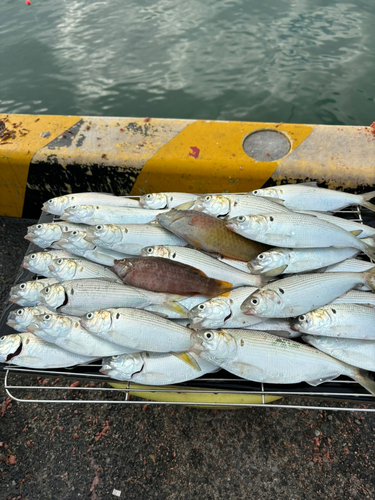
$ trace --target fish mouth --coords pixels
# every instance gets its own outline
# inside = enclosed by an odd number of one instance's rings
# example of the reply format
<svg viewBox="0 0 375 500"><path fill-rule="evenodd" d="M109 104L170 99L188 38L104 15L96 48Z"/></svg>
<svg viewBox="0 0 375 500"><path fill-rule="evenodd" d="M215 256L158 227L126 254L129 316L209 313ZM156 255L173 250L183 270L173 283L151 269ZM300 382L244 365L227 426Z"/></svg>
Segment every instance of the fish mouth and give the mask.
<svg viewBox="0 0 375 500"><path fill-rule="evenodd" d="M227 229L233 232L235 232L235 230L236 226L233 224L226 224Z"/></svg>

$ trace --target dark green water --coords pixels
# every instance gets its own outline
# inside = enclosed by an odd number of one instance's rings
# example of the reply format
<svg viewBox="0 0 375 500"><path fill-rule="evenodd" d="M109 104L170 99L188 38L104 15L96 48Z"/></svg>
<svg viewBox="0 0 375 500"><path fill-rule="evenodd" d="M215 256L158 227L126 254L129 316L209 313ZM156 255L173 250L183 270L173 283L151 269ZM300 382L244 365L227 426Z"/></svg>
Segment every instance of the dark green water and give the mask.
<svg viewBox="0 0 375 500"><path fill-rule="evenodd" d="M375 1L291 0L190 0L136 0L87 1L81 0L31 0L31 7L22 0L2 0L0 8L0 112L124 116L139 116L336 124L370 125L375 119Z"/></svg>

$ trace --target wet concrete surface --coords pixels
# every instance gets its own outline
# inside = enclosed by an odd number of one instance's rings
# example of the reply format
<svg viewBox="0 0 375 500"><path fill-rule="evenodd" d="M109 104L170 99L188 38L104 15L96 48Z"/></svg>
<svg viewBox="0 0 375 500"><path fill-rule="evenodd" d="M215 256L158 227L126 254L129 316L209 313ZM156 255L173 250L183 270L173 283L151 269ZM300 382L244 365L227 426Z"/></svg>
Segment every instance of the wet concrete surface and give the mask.
<svg viewBox="0 0 375 500"><path fill-rule="evenodd" d="M49 404L17 403L5 395L1 374L0 390L0 499L34 500L87 498L92 500L116 498L133 499L250 499L284 498L290 500L329 498L336 499L375 499L375 457L374 452L375 414L371 413L284 409L252 408L236 410L215 410L143 404L131 406L110 404ZM34 220L0 218L0 277L1 303L3 308L27 247L27 241L23 239L26 229ZM12 375L12 382L26 385L30 383L29 375ZM123 395L110 393L102 398L122 399ZM46 382L42 376L38 382L41 386ZM59 390L59 397L65 397Z"/></svg>

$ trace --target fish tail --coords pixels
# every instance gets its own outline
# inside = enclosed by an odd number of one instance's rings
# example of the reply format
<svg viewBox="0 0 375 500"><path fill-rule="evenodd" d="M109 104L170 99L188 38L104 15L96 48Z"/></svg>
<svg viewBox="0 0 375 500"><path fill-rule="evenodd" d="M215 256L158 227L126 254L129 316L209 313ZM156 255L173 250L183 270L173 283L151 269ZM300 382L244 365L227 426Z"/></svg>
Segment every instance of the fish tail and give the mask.
<svg viewBox="0 0 375 500"><path fill-rule="evenodd" d="M366 242L362 240L357 240L360 242L358 246L356 246L356 248L361 249L371 260L375 260L375 249L373 245Z"/></svg>
<svg viewBox="0 0 375 500"><path fill-rule="evenodd" d="M365 278L367 283L375 293L375 264L374 267L364 273ZM372 258L375 260L373 256Z"/></svg>
<svg viewBox="0 0 375 500"><path fill-rule="evenodd" d="M189 310L185 307L183 305L179 304L179 301L186 298L186 296L179 295L177 294L173 294L173 295L168 297L167 301L163 303L163 306L167 309L176 313L182 318L187 318Z"/></svg>
<svg viewBox="0 0 375 500"><path fill-rule="evenodd" d="M354 376L355 380L372 394L375 395L375 379L371 378L368 371L362 369L358 369Z"/></svg>
<svg viewBox="0 0 375 500"><path fill-rule="evenodd" d="M369 202L372 198L375 198L375 191L371 191L362 195L362 201L361 205L369 209L370 210L375 212L375 205Z"/></svg>
<svg viewBox="0 0 375 500"><path fill-rule="evenodd" d="M214 280L215 284L212 288L210 288L208 293L206 294L209 296L214 297L222 294L229 291L233 288L233 284L225 281L218 280Z"/></svg>

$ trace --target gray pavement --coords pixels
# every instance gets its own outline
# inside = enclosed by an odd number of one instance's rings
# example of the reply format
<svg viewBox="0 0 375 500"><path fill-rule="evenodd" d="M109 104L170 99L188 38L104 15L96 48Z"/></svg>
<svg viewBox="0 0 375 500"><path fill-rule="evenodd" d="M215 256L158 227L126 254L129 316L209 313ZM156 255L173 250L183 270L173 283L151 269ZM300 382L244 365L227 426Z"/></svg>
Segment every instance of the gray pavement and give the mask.
<svg viewBox="0 0 375 500"><path fill-rule="evenodd" d="M215 410L141 404L134 406L108 404L94 405L73 405L16 403L5 396L1 374L0 388L0 500L69 499L154 499L275 499L375 499L375 457L374 452L375 414L310 410L252 408L236 410ZM23 237L31 220L0 218L0 299L3 308L27 246ZM25 384L29 383L28 375L13 376L13 380ZM111 394L112 399L123 397Z"/></svg>

